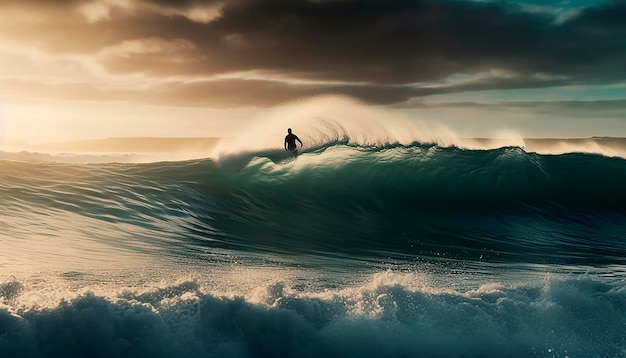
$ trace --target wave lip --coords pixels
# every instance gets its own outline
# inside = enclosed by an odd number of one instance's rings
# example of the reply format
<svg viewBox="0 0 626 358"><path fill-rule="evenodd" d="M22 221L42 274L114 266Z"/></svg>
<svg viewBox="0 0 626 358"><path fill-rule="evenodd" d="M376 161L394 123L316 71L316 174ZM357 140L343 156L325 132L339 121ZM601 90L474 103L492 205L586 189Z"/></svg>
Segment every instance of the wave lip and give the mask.
<svg viewBox="0 0 626 358"><path fill-rule="evenodd" d="M83 164L88 163L145 163L165 161L180 161L205 158L217 160L257 154L281 157L283 147L275 146L275 140L269 148L266 144L253 145L249 143L256 133L252 132L242 139L234 138L124 138L113 138L33 145L24 144L9 146L10 150L0 151L0 160L8 160L28 162L53 162ZM307 139L306 152L314 152L338 145L349 145L354 147L377 148L422 144L444 148L459 148L471 150L490 150L508 147L519 147L529 153L548 155L557 155L575 153L600 154L604 156L626 158L626 138L612 137L566 138L523 138L519 137L487 138L462 138L430 135L422 138L416 135L399 140L382 128L370 128L370 134L354 133L341 125L332 121L322 121L322 128L314 128ZM405 128L396 132L415 132L416 128L410 129ZM386 133L378 139L379 132Z"/></svg>

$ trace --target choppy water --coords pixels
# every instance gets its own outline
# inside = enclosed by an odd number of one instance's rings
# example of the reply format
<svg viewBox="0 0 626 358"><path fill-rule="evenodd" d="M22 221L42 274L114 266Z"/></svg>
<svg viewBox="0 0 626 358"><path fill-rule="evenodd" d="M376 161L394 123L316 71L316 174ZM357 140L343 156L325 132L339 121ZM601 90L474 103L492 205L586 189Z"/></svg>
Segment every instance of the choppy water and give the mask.
<svg viewBox="0 0 626 358"><path fill-rule="evenodd" d="M626 159L578 152L546 156L512 147L484 150L471 150L422 144L373 146L334 143L307 150L295 161L279 151L255 151L213 159L147 163L80 163L18 160L7 152L0 164L0 300L0 356L7 357L73 356L165 357L396 356L626 356Z"/></svg>

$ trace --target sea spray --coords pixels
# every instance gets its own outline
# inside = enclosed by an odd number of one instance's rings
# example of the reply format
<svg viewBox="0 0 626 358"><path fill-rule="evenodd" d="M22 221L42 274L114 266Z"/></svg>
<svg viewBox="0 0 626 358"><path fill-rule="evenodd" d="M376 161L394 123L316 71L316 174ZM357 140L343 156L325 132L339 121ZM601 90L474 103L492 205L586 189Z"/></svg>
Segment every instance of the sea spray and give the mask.
<svg viewBox="0 0 626 358"><path fill-rule="evenodd" d="M154 357L174 355L180 357L213 356L227 357L298 356L415 356L488 356L621 356L625 346L621 329L626 327L626 290L622 283L601 282L590 278L569 279L552 277L549 281L509 285L490 283L464 292L431 286L426 282L416 285L410 281L429 280L428 275L416 273L394 273L388 271L371 276L359 284L315 292L282 281L264 286L265 294L256 297L234 296L216 296L210 293L213 288L196 281L185 281L158 288L130 289L108 299L90 292L46 309L22 307L12 315L0 310L0 352L5 357L91 356Z"/></svg>

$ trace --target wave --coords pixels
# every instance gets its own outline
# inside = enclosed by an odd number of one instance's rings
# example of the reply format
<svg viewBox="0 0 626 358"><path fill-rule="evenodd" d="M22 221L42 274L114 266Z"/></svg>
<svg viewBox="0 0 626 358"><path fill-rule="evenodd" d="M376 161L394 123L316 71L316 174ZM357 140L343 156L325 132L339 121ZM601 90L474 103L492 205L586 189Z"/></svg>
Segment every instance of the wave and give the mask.
<svg viewBox="0 0 626 358"><path fill-rule="evenodd" d="M237 202L238 209L228 213L237 227L248 222L248 212L260 215L251 225L258 234L264 223L285 222L287 243L302 236L317 243L327 237L329 246L350 248L360 253L364 247L372 250L441 255L465 259L512 253L531 257L538 252L543 260L552 253L579 256L581 251L589 252L594 259L613 256L609 251L622 249L625 189L621 184L626 178L625 160L578 154L547 156L527 153L516 147L482 151L472 151L432 146L402 146L379 149L341 147L331 148L307 160L303 158L293 165L295 170L284 169L263 158L251 162L252 170L235 176L250 174L242 183L233 178L231 191L240 191L246 198ZM277 230L270 228L268 236L274 236Z"/></svg>
<svg viewBox="0 0 626 358"><path fill-rule="evenodd" d="M626 186L626 159L579 153L548 155L528 153L516 146L487 150L472 150L423 144L370 146L336 143L307 150L295 160L283 151L263 150L211 159L139 164L83 164L3 162L0 189L5 200L2 214L13 220L39 221L44 214L48 227L55 227L66 214L86 218L90 226L109 225L113 234L126 224L134 227L134 237L121 243L130 249L150 250L151 245L170 251L203 255L217 249L276 253L337 255L359 259L384 256L532 262L622 263L626 253L622 235L626 230Z"/></svg>
<svg viewBox="0 0 626 358"><path fill-rule="evenodd" d="M4 357L275 357L327 357L486 356L621 356L626 348L622 334L626 326L626 287L621 283L604 282L588 278L572 279L552 279L542 282L508 286L492 283L462 292L425 284L419 275L384 272L370 277L365 283L337 289L314 292L296 288L284 282L277 282L261 287L256 296L217 296L197 281L187 281L147 290L126 290L111 299L88 292L49 308L0 308L0 354Z"/></svg>

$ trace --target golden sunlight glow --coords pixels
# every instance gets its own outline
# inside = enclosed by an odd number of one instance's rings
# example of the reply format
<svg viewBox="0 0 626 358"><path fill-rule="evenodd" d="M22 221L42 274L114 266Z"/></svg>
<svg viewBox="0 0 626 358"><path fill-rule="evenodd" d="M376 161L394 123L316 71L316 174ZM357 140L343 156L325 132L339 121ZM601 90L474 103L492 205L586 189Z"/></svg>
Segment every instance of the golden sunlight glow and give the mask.
<svg viewBox="0 0 626 358"><path fill-rule="evenodd" d="M222 2L218 1L213 4L207 5L196 5L194 4L184 9L172 7L145 4L139 9L142 11L150 11L168 16L178 15L183 16L193 21L206 24L220 17L221 15L221 10L226 3L226 1Z"/></svg>
<svg viewBox="0 0 626 358"><path fill-rule="evenodd" d="M417 131L430 138L431 128L450 128L466 137L492 136L509 127L521 136L568 137L624 135L622 84L596 84L598 96L590 97L584 87L572 92L571 86L548 84L570 81L571 74L547 67L526 67L548 55L531 53L528 61L498 55L499 51L479 56L480 46L465 53L465 45L449 49L459 61L430 61L448 52L446 43L427 44L423 51L401 53L412 46L397 46L398 52L381 50L387 47L383 35L348 27L343 38L314 22L320 19L306 12L315 6L321 13L335 7L317 2L294 3L288 7L268 7L267 19L255 17L254 12L267 3L218 1L198 1L88 0L84 1L0 0L0 105L5 109L2 137L36 143L118 136L168 136L217 137L248 130L239 126L263 118L281 136L285 126L328 119L346 126L367 128L370 115L382 121L401 113L423 127ZM320 104L309 99L327 95L362 99L366 103L357 116L355 107L327 99ZM298 102L291 113L283 104ZM326 108L321 114L308 108L318 106ZM370 15L353 23L369 29L370 23L358 24ZM412 23L405 23L407 31L417 31ZM356 12L364 9L347 2ZM533 31L534 21L526 25ZM441 23L454 20L443 17Z"/></svg>
<svg viewBox="0 0 626 358"><path fill-rule="evenodd" d="M192 8L188 11L181 13L185 16L194 21L202 23L208 23L220 17L221 13L222 3L218 3L212 6L200 6Z"/></svg>
<svg viewBox="0 0 626 358"><path fill-rule="evenodd" d="M110 19L110 12L113 7L127 11L133 8L136 5L130 0L95 0L93 1L84 3L78 6L76 10L86 18L89 23L93 23L104 20Z"/></svg>
<svg viewBox="0 0 626 358"><path fill-rule="evenodd" d="M166 40L156 37L151 37L151 38L132 40L127 40L117 45L104 48L100 51L100 56L113 56L128 57L133 54L165 54L175 53L182 50L188 50L196 48L194 44L187 40L180 39Z"/></svg>
<svg viewBox="0 0 626 358"><path fill-rule="evenodd" d="M110 7L105 3L99 2L95 1L97 2L92 2L83 4L78 7L77 11L85 16L89 23L93 23L104 19L108 19L109 15Z"/></svg>

